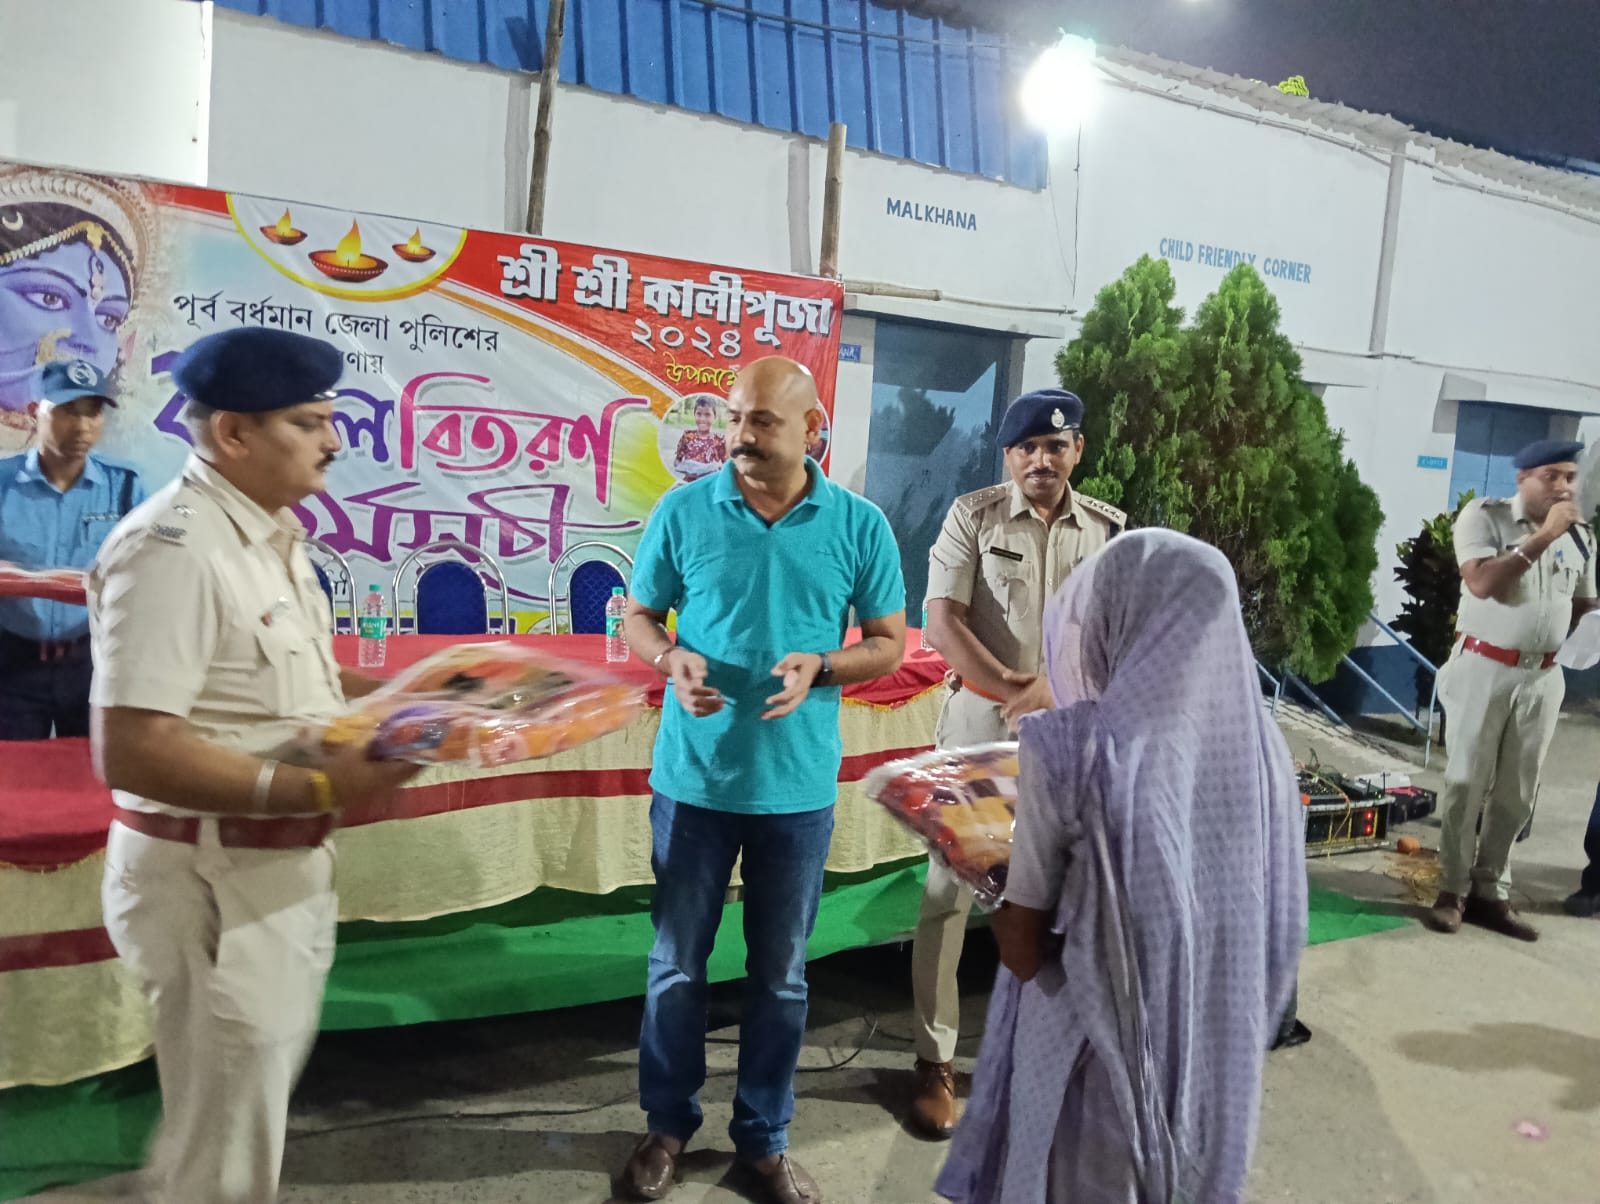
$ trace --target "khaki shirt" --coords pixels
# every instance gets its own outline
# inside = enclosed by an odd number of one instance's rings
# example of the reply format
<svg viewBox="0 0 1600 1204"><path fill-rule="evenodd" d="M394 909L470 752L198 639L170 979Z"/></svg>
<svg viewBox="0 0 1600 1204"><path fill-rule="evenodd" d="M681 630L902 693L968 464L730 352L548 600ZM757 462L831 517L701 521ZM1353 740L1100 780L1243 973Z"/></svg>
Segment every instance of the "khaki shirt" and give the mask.
<svg viewBox="0 0 1600 1204"><path fill-rule="evenodd" d="M270 516L200 459L191 456L180 478L132 512L109 534L87 579L94 675L90 698L94 706L148 709L184 717L211 743L257 755L270 753L310 724L326 722L345 709L339 668L332 651L330 608L304 549L305 531L287 510ZM185 815L194 813L117 790L116 803L130 809Z"/></svg>
<svg viewBox="0 0 1600 1204"><path fill-rule="evenodd" d="M1595 544L1593 534L1583 527L1589 555L1586 559L1570 533L1556 540L1524 575L1507 601L1475 597L1463 582L1457 625L1457 632L1505 649L1526 653L1546 653L1558 650L1570 630L1574 599L1596 597ZM1520 497L1505 499L1474 499L1462 511L1454 525L1454 549L1459 564L1502 555L1536 532L1539 525L1526 518Z"/></svg>
<svg viewBox="0 0 1600 1204"><path fill-rule="evenodd" d="M968 626L977 638L1007 669L1036 674L1042 666L1042 626L1045 603L1075 566L1100 548L1125 525L1126 516L1112 505L1072 492L1062 516L1047 527L1014 481L957 497L931 550L927 599L947 599L968 606Z"/></svg>

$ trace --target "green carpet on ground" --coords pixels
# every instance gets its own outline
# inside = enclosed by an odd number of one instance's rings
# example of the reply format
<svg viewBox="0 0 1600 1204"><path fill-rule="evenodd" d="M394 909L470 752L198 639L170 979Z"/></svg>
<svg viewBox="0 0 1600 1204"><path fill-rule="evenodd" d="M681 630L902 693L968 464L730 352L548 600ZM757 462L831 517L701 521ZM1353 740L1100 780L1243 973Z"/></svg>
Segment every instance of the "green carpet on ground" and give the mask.
<svg viewBox="0 0 1600 1204"><path fill-rule="evenodd" d="M340 925L336 962L327 989L322 1021L324 1031L394 1026L544 1010L639 996L644 990L646 956L652 940L648 888L627 888L602 897L545 889L496 907L424 921L401 923L352 922ZM0 1092L0 1201L16 1199L35 1191L121 1172L137 1166L160 1109L152 1063L148 1062L60 1087L23 1087ZM926 864L920 861L852 875L830 875L808 952L812 958L904 937L917 913ZM1309 944L1325 943L1404 926L1408 922L1367 903L1329 891L1311 890ZM709 966L712 981L731 981L744 973L743 904L729 903Z"/></svg>
<svg viewBox="0 0 1600 1204"><path fill-rule="evenodd" d="M1382 909L1376 904L1346 896L1334 891L1312 887L1309 893L1308 947L1405 927L1414 921Z"/></svg>

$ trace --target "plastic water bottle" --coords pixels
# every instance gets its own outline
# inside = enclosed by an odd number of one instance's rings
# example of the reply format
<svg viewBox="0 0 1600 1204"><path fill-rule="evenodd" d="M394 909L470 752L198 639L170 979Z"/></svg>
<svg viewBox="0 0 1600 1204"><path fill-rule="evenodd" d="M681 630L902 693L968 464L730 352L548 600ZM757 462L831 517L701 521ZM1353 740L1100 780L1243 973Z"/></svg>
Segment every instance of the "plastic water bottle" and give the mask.
<svg viewBox="0 0 1600 1204"><path fill-rule="evenodd" d="M606 661L610 663L622 663L629 659L630 652L623 625L626 608L625 588L621 587L614 587L612 595L607 601L605 608Z"/></svg>
<svg viewBox="0 0 1600 1204"><path fill-rule="evenodd" d="M928 639L927 629L928 627L928 608L925 602L921 612L920 645L920 649L924 651L930 650L931 646Z"/></svg>
<svg viewBox="0 0 1600 1204"><path fill-rule="evenodd" d="M388 619L385 599L380 585L372 584L364 599L358 622L359 646L358 665L364 668L385 666L386 650L385 642L388 629Z"/></svg>

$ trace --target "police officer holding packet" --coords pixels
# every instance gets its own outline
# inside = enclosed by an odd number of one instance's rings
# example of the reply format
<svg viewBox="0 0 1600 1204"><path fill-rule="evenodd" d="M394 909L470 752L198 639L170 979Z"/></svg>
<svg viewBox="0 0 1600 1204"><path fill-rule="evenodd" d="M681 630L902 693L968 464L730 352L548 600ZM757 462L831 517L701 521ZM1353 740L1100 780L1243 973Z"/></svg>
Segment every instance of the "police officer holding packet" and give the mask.
<svg viewBox="0 0 1600 1204"><path fill-rule="evenodd" d="M182 354L172 374L186 396L194 449L180 478L136 509L106 540L88 580L94 675L92 745L97 767L115 795L102 894L106 930L150 1000L164 1117L149 1169L153 1199L181 1204L268 1204L277 1194L289 1096L317 1033L323 987L332 960L337 910L329 837L339 808L388 793L418 771L416 765L368 761L362 748L343 747L314 770L276 761L272 752L340 714L347 699L377 685L338 666L332 653L330 610L304 549L305 533L288 508L321 489L340 442L330 419L343 356L330 344L289 332L245 327L206 336Z"/></svg>

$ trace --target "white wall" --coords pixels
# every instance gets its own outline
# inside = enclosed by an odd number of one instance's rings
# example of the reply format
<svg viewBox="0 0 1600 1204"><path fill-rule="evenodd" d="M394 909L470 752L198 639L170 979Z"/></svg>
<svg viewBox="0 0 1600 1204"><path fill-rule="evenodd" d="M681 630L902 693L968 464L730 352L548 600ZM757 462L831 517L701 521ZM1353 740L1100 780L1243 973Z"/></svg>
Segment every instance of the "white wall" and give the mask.
<svg viewBox="0 0 1600 1204"><path fill-rule="evenodd" d="M1585 219L1450 183L1438 168L1408 171L1395 273L1390 351L1432 363L1600 386L1600 289L1600 213ZM1529 381L1522 396L1491 396L1489 400L1560 406L1562 401L1545 398L1536 381ZM1504 191L1504 186L1453 172L1454 178Z"/></svg>
<svg viewBox="0 0 1600 1204"><path fill-rule="evenodd" d="M851 280L887 282L1020 309L1067 311L1073 303L1070 241L1075 201L1072 188L1036 191L852 150L845 156L840 261L842 275ZM808 247L820 247L826 148L812 142ZM983 323L1003 330L1011 320L993 315Z"/></svg>
<svg viewBox="0 0 1600 1204"><path fill-rule="evenodd" d="M1387 163L1313 138L1107 85L1083 132L1082 260L1077 306L1087 310L1097 292L1142 255L1169 259L1178 288L1178 302L1190 314L1232 268L1234 254L1247 255L1281 301L1283 331L1296 341L1323 349L1365 354L1369 344L1380 259L1388 175Z"/></svg>
<svg viewBox="0 0 1600 1204"><path fill-rule="evenodd" d="M853 491L864 494L872 404L872 385L876 323L873 318L863 315L846 315L841 326L841 344L859 349L860 361L839 362L835 398L835 421L829 464L829 476Z"/></svg>
<svg viewBox="0 0 1600 1204"><path fill-rule="evenodd" d="M211 75L212 5L169 0L0 0L0 156L68 167L131 174L182 183L202 184L207 176L209 90Z"/></svg>
<svg viewBox="0 0 1600 1204"><path fill-rule="evenodd" d="M213 136L209 182L211 187L463 226L506 229L507 190L526 196L522 164L507 164L507 130L526 115L528 87L507 74L453 63L439 56L408 53L383 44L344 40L222 10L216 12L216 46L211 98Z"/></svg>

